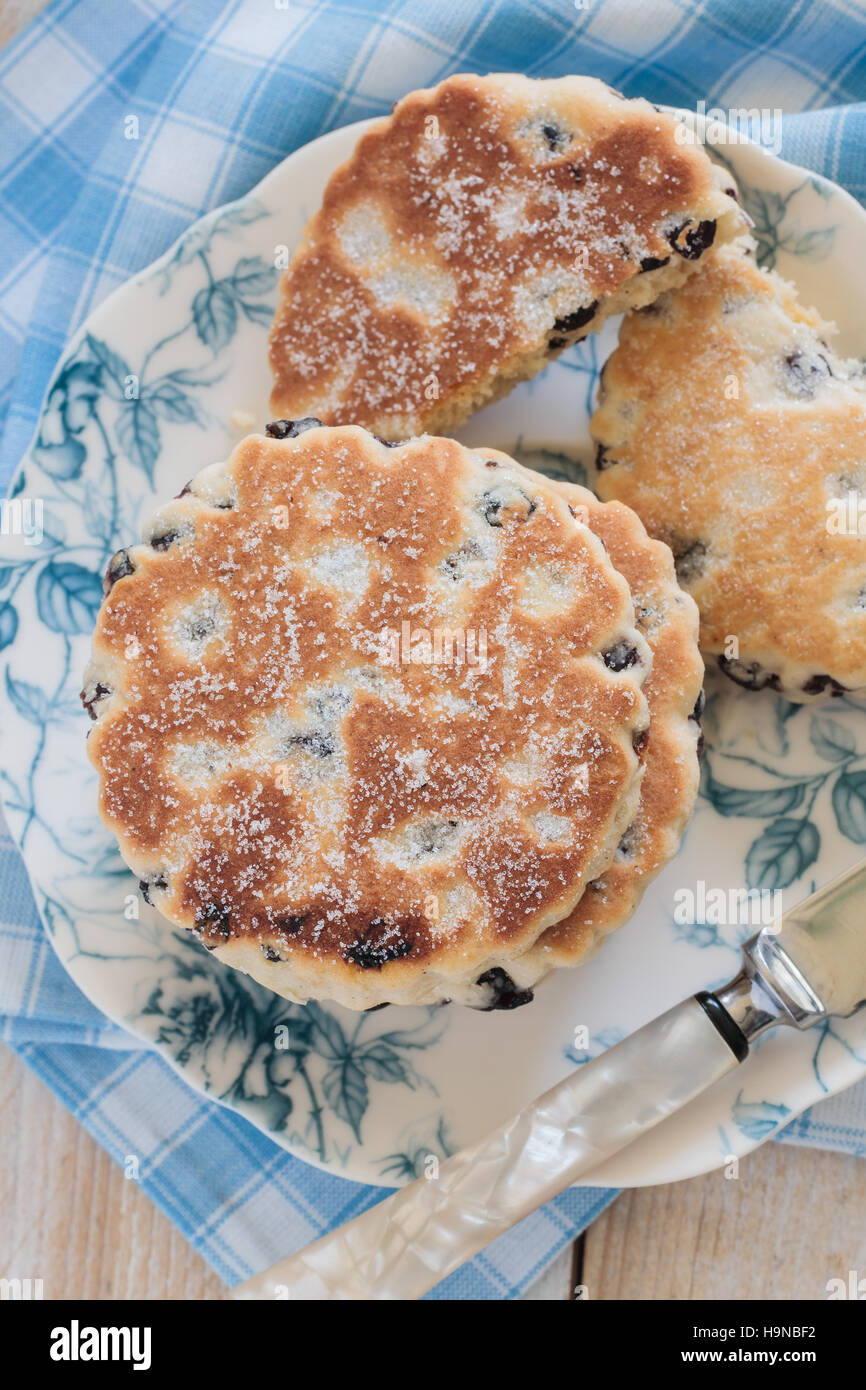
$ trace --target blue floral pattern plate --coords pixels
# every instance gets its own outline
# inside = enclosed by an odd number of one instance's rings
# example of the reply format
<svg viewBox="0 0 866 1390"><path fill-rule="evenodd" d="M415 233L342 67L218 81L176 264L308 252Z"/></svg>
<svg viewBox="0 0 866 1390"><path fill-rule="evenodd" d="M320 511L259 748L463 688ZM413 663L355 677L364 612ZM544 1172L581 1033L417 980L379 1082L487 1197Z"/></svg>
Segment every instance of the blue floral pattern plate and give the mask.
<svg viewBox="0 0 866 1390"><path fill-rule="evenodd" d="M349 154L360 126L330 134L295 153L245 198L202 219L161 259L102 304L72 341L53 376L35 442L16 476L0 558L0 678L6 698L0 755L5 812L25 859L46 930L72 978L105 1013L151 1043L196 1087L242 1114L305 1160L363 1181L392 1185L420 1172L426 1157L466 1144L606 1046L691 991L721 982L736 966L738 942L753 929L731 904L728 889L778 891L791 903L859 858L866 843L866 700L846 698L818 707L799 707L710 678L702 797L679 856L652 885L635 917L582 970L560 973L540 986L534 1004L512 1013L478 1014L461 1008L388 1010L360 1016L326 1005L292 1006L216 961L147 906L96 813L96 781L85 754L86 719L77 697L108 557L137 536L144 516L268 417L267 330L276 300L278 273L335 166ZM592 1182L616 1185L667 1181L709 1169L753 1148L806 1106L866 1075L866 1017L801 1036L770 1038L739 1073L592 1176ZM807 299L840 324L842 350L855 352L858 326L866 320L866 281L860 268L866 213L843 191L748 144L731 144L716 152L733 168L756 226L762 261L795 279ZM591 476L588 420L600 365L616 340L611 326L469 423L463 440L504 448L546 471L582 481Z"/></svg>

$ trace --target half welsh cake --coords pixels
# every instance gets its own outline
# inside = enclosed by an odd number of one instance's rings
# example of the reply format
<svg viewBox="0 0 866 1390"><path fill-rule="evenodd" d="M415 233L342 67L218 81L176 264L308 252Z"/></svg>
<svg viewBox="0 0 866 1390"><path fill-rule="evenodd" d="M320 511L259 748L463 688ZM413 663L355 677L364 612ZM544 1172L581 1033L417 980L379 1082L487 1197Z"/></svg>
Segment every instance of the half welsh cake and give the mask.
<svg viewBox="0 0 866 1390"><path fill-rule="evenodd" d="M866 687L866 377L862 362L840 358L826 343L831 328L798 301L793 285L759 268L745 247L733 246L712 254L699 276L622 323L619 346L604 368L601 398L591 426L598 448L598 490L603 498L623 501L639 513L650 534L668 543L674 552L680 582L693 595L701 614L701 646L735 682L750 689L773 688L794 702Z"/></svg>
<svg viewBox="0 0 866 1390"><path fill-rule="evenodd" d="M701 146L679 141L677 120L643 100L627 100L596 79L580 77L534 80L518 75L457 75L429 90L412 92L360 139L351 157L335 172L282 282L270 343L274 415L314 415L329 423L360 423L392 440L423 432L449 433L469 415L539 371L564 349L616 314L648 303L686 278L707 248L742 232L745 224L729 176L714 166Z"/></svg>

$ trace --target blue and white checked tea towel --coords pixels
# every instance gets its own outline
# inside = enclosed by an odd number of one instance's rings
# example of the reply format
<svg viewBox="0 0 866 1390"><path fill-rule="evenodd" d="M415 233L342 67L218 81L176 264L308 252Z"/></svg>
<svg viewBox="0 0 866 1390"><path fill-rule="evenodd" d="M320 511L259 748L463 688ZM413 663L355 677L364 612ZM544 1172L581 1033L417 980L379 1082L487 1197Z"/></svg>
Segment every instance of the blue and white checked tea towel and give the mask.
<svg viewBox="0 0 866 1390"><path fill-rule="evenodd" d="M242 195L285 155L326 130L385 111L405 90L434 83L453 71L518 70L541 77L581 71L599 76L625 92L676 105L783 109L783 156L826 174L866 201L866 11L857 0L600 0L302 0L55 0L0 56L0 483L5 484L30 441L48 378L65 341L99 300L156 257L203 211ZM20 860L7 836L0 837L0 1032L114 1156L139 1155L142 1185L226 1280L234 1283L352 1216L381 1194L295 1161L239 1117L191 1092L166 1064L98 1013L67 978L42 930ZM518 1297L557 1252L614 1197L606 1190L566 1192L440 1286L433 1298L506 1299ZM865 1083L797 1119L782 1139L866 1155ZM130 112L140 119L141 142L133 166L119 131Z"/></svg>

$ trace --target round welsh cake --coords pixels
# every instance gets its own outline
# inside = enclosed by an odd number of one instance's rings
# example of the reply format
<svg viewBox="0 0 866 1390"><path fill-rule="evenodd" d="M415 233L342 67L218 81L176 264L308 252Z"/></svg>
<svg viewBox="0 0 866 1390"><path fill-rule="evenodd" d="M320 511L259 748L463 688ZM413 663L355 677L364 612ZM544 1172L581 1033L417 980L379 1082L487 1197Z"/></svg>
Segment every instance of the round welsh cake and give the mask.
<svg viewBox="0 0 866 1390"><path fill-rule="evenodd" d="M308 420L276 423L240 443L227 463L204 471L151 521L140 544L113 557L82 696L94 723L87 746L100 778L100 811L150 901L224 960L295 1002L329 998L354 1009L455 999L490 1007L520 1002L508 982L508 964L573 909L588 882L600 877L636 812L648 711L641 688L652 667L649 645L636 628L629 586L553 484L525 472L505 456L471 451L450 440L424 437L390 448L360 427L325 428Z"/></svg>

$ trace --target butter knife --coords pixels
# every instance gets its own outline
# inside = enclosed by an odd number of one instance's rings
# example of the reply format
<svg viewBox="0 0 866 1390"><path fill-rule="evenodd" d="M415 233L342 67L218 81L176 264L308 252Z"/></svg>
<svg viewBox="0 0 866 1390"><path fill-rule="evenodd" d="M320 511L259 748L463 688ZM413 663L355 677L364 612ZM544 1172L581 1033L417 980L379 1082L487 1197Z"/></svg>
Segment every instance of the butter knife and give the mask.
<svg viewBox="0 0 866 1390"><path fill-rule="evenodd" d="M416 1180L345 1225L231 1291L234 1299L361 1300L414 1300L527 1215L692 1100L746 1059L754 1039L778 1025L806 1029L830 1016L849 1016L866 1001L866 860L801 903L743 945L741 971L722 988L683 1001L566 1078L495 1131L440 1164L437 1177Z"/></svg>

